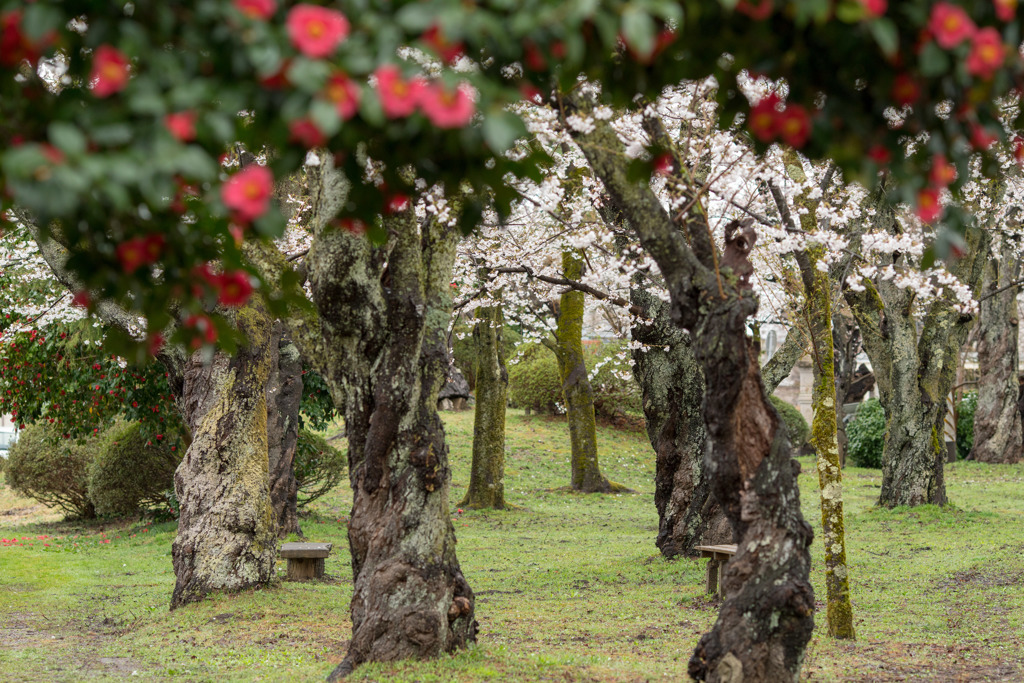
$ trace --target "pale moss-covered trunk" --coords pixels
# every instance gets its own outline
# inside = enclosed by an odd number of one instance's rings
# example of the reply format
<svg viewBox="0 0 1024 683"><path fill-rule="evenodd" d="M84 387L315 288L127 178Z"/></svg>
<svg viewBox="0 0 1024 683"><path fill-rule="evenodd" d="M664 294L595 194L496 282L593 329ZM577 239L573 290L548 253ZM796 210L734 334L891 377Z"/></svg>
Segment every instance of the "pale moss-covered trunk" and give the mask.
<svg viewBox="0 0 1024 683"><path fill-rule="evenodd" d="M277 529L268 484L267 410L265 389L270 370L271 321L262 303L255 300L235 313L235 323L245 340L232 357L218 351L208 363L201 352L192 355L184 371L183 393L177 399L193 438L175 475L175 489L180 505L178 531L171 550L176 581L171 603L172 609L199 600L212 591L238 591L267 584L274 579L277 554Z"/></svg>
<svg viewBox="0 0 1024 683"><path fill-rule="evenodd" d="M991 463L1015 463L1022 459L1022 440L1021 415L1017 405L1019 390L1018 373L1018 341L1019 327L1017 302L1020 286L1011 286L1020 276L1020 261L1017 255L1017 245L1003 235L999 258L990 258L987 262L980 306L978 324L978 360L979 372L977 402L974 418L974 439L969 459Z"/></svg>
<svg viewBox="0 0 1024 683"><path fill-rule="evenodd" d="M475 386L475 406L472 463L469 486L461 505L472 509L505 509L504 484L505 421L508 376L502 354L503 313L500 304L477 308L473 336L476 349Z"/></svg>
<svg viewBox="0 0 1024 683"><path fill-rule="evenodd" d="M947 452L941 438L946 408L946 396L953 387L960 349L965 341L973 318L956 310L953 293L947 292L927 305L919 335L913 288L899 288L891 279L865 283L864 291L845 290L844 294L861 330L865 350L871 360L886 417L887 430L883 454L883 478L879 504L888 507L904 505L943 504L947 502L943 469ZM964 256L951 267L953 274L976 295L980 288L989 237L986 231L977 227L969 227L966 234L967 247ZM892 228L895 220L890 210L879 208L878 215L883 227ZM897 256L896 265L903 265L902 256Z"/></svg>
<svg viewBox="0 0 1024 683"><path fill-rule="evenodd" d="M689 664L689 674L698 680L778 683L798 679L804 651L813 629L814 593L809 580L811 529L800 514L798 480L799 464L791 458L789 443L765 392L755 352L746 334L746 321L757 309L757 301L743 275L753 270L747 257L756 237L748 224L727 225L724 252L719 253L710 237L709 226L695 199L693 211L669 215L649 185L631 181L623 144L606 120L595 119L593 130L571 132L608 194L608 199L658 265L671 298L670 316L693 335L694 351L706 379L703 414L709 446L704 464L714 493L732 526L739 550L724 570L722 607L714 628L702 637ZM563 106L589 116L591 105L575 94L566 96ZM648 129L657 140L658 132L652 124Z"/></svg>
<svg viewBox="0 0 1024 683"><path fill-rule="evenodd" d="M852 640L855 636L846 553L842 485L842 471L837 436L837 422L834 350L833 342L831 300L832 288L828 275L816 268L824 249L819 246L810 248L802 259L801 268L805 288L806 308L812 348L813 387L812 396L813 415L810 440L817 454L827 597L827 618L829 635L836 638Z"/></svg>
<svg viewBox="0 0 1024 683"><path fill-rule="evenodd" d="M571 290L563 293L560 298L555 335L557 358L571 442L571 486L573 490L584 492L608 492L623 488L606 479L599 469L593 387L589 380L583 353L582 334L584 311L584 293ZM581 279L583 267L582 259L569 250L562 254L564 277L577 281Z"/></svg>
<svg viewBox="0 0 1024 683"><path fill-rule="evenodd" d="M283 323L275 321L270 346L270 373L266 387L269 478L271 498L278 529L278 534L282 539L292 533L302 535L297 512L297 495L298 485L294 470L294 461L298 442L299 416L303 388L301 358L297 348L287 336Z"/></svg>

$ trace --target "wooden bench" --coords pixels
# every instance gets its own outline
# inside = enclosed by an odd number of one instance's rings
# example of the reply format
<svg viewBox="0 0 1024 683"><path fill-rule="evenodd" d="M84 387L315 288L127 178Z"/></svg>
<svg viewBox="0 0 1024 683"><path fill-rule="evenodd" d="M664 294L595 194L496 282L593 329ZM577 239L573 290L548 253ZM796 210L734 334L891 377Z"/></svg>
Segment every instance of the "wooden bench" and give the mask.
<svg viewBox="0 0 1024 683"><path fill-rule="evenodd" d="M330 554L332 547L332 543L284 543L281 547L280 555L288 560L287 567L287 580L300 580L322 579L324 575L325 560Z"/></svg>
<svg viewBox="0 0 1024 683"><path fill-rule="evenodd" d="M737 552L738 546L734 544L725 544L709 546L696 546L695 549L701 551L702 557L710 558L707 567L707 575L706 579L707 593L712 594L717 592L724 576L724 567L727 561Z"/></svg>

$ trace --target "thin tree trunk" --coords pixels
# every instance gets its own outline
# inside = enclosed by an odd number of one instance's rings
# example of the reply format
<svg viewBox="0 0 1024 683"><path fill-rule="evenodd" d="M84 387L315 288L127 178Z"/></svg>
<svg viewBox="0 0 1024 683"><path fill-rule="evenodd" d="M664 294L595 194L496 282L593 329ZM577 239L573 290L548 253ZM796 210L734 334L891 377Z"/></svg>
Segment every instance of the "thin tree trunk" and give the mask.
<svg viewBox="0 0 1024 683"><path fill-rule="evenodd" d="M231 358L219 351L210 363L204 363L201 351L192 356L184 373L184 394L178 399L193 439L175 475L175 488L181 508L177 536L171 548L176 581L171 603L172 609L201 599L214 590L239 591L273 581L277 551L277 532L268 485L267 411L265 389L270 367L270 342L272 323L262 303L254 300L236 314L236 325L246 341Z"/></svg>
<svg viewBox="0 0 1024 683"><path fill-rule="evenodd" d="M505 324L500 304L476 309L476 321L473 330L477 361L475 370L476 388L472 464L469 486L461 505L468 508L481 509L486 508L505 509L504 488L505 415L508 377L502 353L502 331Z"/></svg>
<svg viewBox="0 0 1024 683"><path fill-rule="evenodd" d="M1019 330L1016 298L1020 290L1020 286L1008 286L1020 277L1020 261L1016 254L1016 245L1004 235L999 259L991 258L986 265L982 294L988 297L981 301L978 322L978 358L979 372L977 406L974 417L974 440L969 459L991 463L1016 463L1022 458L1021 417L1017 405L1019 386L1017 377L1018 363L1018 338Z"/></svg>
<svg viewBox="0 0 1024 683"><path fill-rule="evenodd" d="M571 486L573 490L589 493L594 492L608 492L625 489L621 485L612 483L601 473L598 461L594 397L584 360L582 342L582 332L584 308L584 293L573 290L563 292L560 299L555 336L557 345L556 352L566 409L571 445ZM562 255L564 276L569 279L580 281L584 262L569 250Z"/></svg>
<svg viewBox="0 0 1024 683"><path fill-rule="evenodd" d="M790 457L790 446L765 392L758 363L746 333L746 321L758 307L747 280L753 269L747 257L756 236L747 224L733 224L726 227L726 248L720 259L696 197L692 198L693 211L670 216L649 186L631 181L622 142L606 121L596 119L592 131L572 133L613 203L658 265L671 298L670 317L693 334L694 349L706 381L703 412L709 447L704 464L715 496L725 512L738 543L738 552L725 567L722 608L713 630L702 638L690 663L689 674L700 681L795 681L813 628L814 595L809 581L811 529L801 516L797 483L798 463ZM591 105L569 95L562 105L589 115ZM651 125L648 130L656 141L665 134Z"/></svg>
<svg viewBox="0 0 1024 683"><path fill-rule="evenodd" d="M267 424L271 499L277 524L279 537L283 538L293 533L302 536L297 513L297 498L298 484L293 470L299 430L298 421L303 389L301 358L297 348L288 338L283 324L278 320L274 323L270 346L270 374L266 389L268 417Z"/></svg>

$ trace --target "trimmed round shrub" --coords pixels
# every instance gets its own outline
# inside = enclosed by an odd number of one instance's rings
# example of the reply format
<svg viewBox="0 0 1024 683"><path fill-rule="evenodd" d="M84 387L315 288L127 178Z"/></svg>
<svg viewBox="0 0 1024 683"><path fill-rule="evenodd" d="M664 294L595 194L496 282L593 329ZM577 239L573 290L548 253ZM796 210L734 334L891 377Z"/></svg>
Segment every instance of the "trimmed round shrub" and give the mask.
<svg viewBox="0 0 1024 683"><path fill-rule="evenodd" d="M768 398L785 425L791 446L795 452L799 450L807 440L810 431L808 423L798 409L781 399L773 395Z"/></svg>
<svg viewBox="0 0 1024 683"><path fill-rule="evenodd" d="M862 402L846 428L847 441L847 455L855 465L868 468L881 468L886 430L886 418L884 410L880 402L872 398Z"/></svg>
<svg viewBox="0 0 1024 683"><path fill-rule="evenodd" d="M320 434L300 428L293 466L298 486L298 496L297 507L302 508L327 493L339 483L344 475L347 465L347 455L333 447Z"/></svg>
<svg viewBox="0 0 1024 683"><path fill-rule="evenodd" d="M973 446L974 418L977 405L977 392L967 392L962 397L956 408L956 438L957 454L959 459L966 459Z"/></svg>
<svg viewBox="0 0 1024 683"><path fill-rule="evenodd" d="M559 407L563 404L562 386L556 358L553 352L538 345L533 345L524 350L523 354L517 361L509 363L508 368L509 381L508 396L511 403L516 407L530 409L537 412L552 414L563 412Z"/></svg>
<svg viewBox="0 0 1024 683"><path fill-rule="evenodd" d="M111 516L129 516L149 507L166 508L168 500L167 492L174 489L174 473L181 459L181 453L171 450L169 443L178 439L167 436L159 440L152 440L144 434L139 423L119 421L102 433L89 469L88 492L98 515Z"/></svg>
<svg viewBox="0 0 1024 683"><path fill-rule="evenodd" d="M7 484L16 492L52 507L60 508L71 517L92 518L96 516L95 507L88 494L89 467L97 448L99 437L88 437L80 441L63 439L56 429L47 424L31 424L21 431L17 442L10 447L5 475Z"/></svg>

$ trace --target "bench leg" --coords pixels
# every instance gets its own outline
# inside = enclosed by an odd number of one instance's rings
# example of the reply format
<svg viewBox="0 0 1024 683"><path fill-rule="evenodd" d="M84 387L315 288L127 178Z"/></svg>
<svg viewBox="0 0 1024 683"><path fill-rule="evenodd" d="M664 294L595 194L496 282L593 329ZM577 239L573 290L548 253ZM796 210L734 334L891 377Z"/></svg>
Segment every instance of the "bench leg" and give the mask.
<svg viewBox="0 0 1024 683"><path fill-rule="evenodd" d="M300 580L323 579L325 571L325 562L324 558L288 558L287 573L288 580Z"/></svg>
<svg viewBox="0 0 1024 683"><path fill-rule="evenodd" d="M728 560L718 560L718 580L719 592L723 600L725 599L724 582L724 577L725 567Z"/></svg>
<svg viewBox="0 0 1024 683"><path fill-rule="evenodd" d="M720 562L715 559L710 559L707 566L706 586L708 595L716 593L718 589L719 569Z"/></svg>

